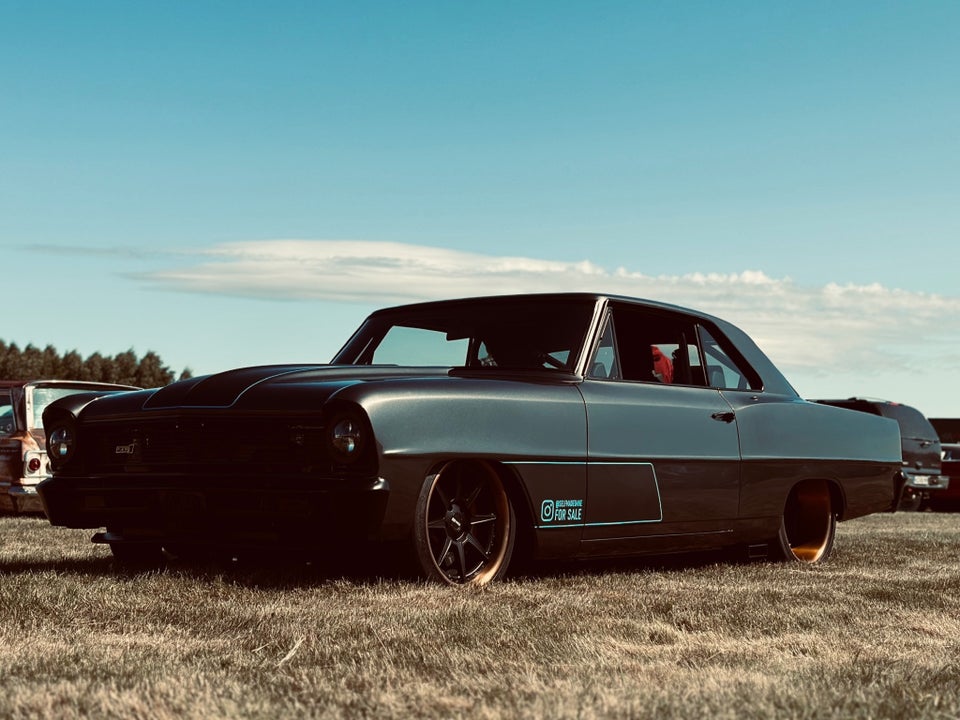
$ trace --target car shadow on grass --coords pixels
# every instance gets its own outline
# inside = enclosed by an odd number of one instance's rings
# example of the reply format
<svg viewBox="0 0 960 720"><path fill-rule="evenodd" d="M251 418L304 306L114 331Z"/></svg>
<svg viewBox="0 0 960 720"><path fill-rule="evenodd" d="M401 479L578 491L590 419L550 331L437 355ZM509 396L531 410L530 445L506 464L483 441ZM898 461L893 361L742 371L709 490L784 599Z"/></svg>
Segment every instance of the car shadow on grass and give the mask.
<svg viewBox="0 0 960 720"><path fill-rule="evenodd" d="M211 552L183 558L165 552L163 563L142 563L120 562L111 556L73 558L0 560L0 575L35 574L51 573L60 576L132 578L146 574L170 574L200 580L218 578L244 586L268 589L313 587L337 583L372 585L386 582L405 583L423 583L407 548L375 546L349 555L327 556L310 555L289 551L264 551L240 553ZM654 572L675 573L721 564L737 564L744 561L720 550L662 556L642 556L625 558L542 561L524 564L508 574L506 582L533 582L566 578Z"/></svg>
<svg viewBox="0 0 960 720"><path fill-rule="evenodd" d="M247 586L273 589L283 587L308 587L342 582L359 585L367 585L385 583L424 583L410 558L405 556L402 549L385 553L381 550L373 550L370 555L355 555L351 557L327 558L284 556L242 556L203 561L170 559L166 571L201 577L212 575L227 577L233 582ZM675 573L722 564L738 564L745 561L720 551L712 551L661 556L647 556L628 558L550 561L525 564L507 576L506 582L533 582L566 578L649 572Z"/></svg>

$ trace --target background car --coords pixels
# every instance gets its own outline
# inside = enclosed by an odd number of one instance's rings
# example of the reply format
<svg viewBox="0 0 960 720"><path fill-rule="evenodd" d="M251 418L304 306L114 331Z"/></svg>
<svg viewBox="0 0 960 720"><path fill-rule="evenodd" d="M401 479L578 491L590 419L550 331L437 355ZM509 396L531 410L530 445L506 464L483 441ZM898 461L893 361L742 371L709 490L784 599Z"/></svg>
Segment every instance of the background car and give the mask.
<svg viewBox="0 0 960 720"><path fill-rule="evenodd" d="M425 577L453 584L480 585L503 576L515 555L533 559L628 555L731 548L750 556L813 563L826 559L832 550L837 522L893 507L901 453L898 426L891 420L803 401L747 334L719 318L671 305L622 297L576 293L478 298L411 305L377 311L352 336L330 365L248 367L179 382L160 389L119 394L89 402L69 397L49 407L43 417L54 475L39 486L52 525L106 529L93 535L123 561L160 562L163 549L181 557L205 548L305 551L348 558L371 539L381 548L405 546Z"/></svg>
<svg viewBox="0 0 960 720"><path fill-rule="evenodd" d="M942 450L942 464L941 469L943 480L940 488L935 491L931 491L925 503L925 508L934 511L960 511L960 444L943 442L941 446Z"/></svg>
<svg viewBox="0 0 960 720"><path fill-rule="evenodd" d="M897 422L901 432L902 468L904 487L900 503L901 510L915 510L921 508L933 492L939 492L948 481L941 474L941 447L938 434L931 422L917 409L911 406L886 400L854 397L843 399L819 400L815 402L891 418Z"/></svg>
<svg viewBox="0 0 960 720"><path fill-rule="evenodd" d="M12 434L14 429L13 405L9 385L0 380L0 437L6 437Z"/></svg>
<svg viewBox="0 0 960 720"><path fill-rule="evenodd" d="M0 381L0 512L13 513L43 512L42 504L36 490L37 486L50 472L42 423L42 413L48 405L58 399L77 393L102 393L120 390L138 389L128 386L60 380L35 380L31 381Z"/></svg>
<svg viewBox="0 0 960 720"><path fill-rule="evenodd" d="M960 418L930 418L929 420L935 429L940 439L941 443L951 443L955 444L960 443Z"/></svg>

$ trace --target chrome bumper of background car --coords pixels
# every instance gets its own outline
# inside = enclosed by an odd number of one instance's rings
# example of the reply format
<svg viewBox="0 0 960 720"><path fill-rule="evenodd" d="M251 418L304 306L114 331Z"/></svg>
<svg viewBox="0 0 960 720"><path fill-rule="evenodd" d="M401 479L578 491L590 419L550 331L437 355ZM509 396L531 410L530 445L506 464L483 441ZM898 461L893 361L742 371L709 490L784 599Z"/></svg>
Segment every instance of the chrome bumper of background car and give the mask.
<svg viewBox="0 0 960 720"><path fill-rule="evenodd" d="M943 490L949 487L950 480L949 476L939 475L907 475L907 486L915 489L932 490Z"/></svg>
<svg viewBox="0 0 960 720"><path fill-rule="evenodd" d="M13 513L44 513L42 502L35 486L26 486L7 483L0 483L0 512Z"/></svg>

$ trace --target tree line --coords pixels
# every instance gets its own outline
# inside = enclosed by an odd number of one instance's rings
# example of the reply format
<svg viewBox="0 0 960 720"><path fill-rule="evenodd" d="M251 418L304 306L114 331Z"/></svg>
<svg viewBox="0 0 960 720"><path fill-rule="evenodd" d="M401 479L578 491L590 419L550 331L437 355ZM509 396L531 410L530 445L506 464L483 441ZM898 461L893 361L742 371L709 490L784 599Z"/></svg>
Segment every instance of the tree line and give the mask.
<svg viewBox="0 0 960 720"><path fill-rule="evenodd" d="M140 359L131 349L111 357L95 352L84 359L75 349L62 354L50 345L41 350L30 343L21 350L15 343L7 344L0 339L0 380L33 380L42 379L77 380L113 383L148 388L164 386L178 379L188 379L193 375L187 367L178 376L163 363L156 353L149 351Z"/></svg>

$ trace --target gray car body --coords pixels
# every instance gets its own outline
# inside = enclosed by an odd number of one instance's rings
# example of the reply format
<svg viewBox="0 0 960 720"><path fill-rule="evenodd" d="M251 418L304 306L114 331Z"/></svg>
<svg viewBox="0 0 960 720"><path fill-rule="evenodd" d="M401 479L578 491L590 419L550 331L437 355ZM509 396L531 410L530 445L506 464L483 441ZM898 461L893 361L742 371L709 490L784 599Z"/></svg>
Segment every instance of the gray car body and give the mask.
<svg viewBox="0 0 960 720"><path fill-rule="evenodd" d="M719 318L667 304L601 295L561 295L588 299L596 305L587 338L568 372L509 372L343 365L251 367L184 381L161 389L101 398L85 405L62 403L49 418L48 428L58 412L70 414L80 426L141 427L143 422L176 422L196 416L223 418L312 418L333 405L358 411L375 439L375 473L348 481L358 495L375 492L384 501L367 533L376 539L393 540L410 537L415 507L426 477L454 459L490 463L503 478L520 521L538 557L596 556L674 552L764 541L777 534L787 496L797 483L812 478L828 481L840 521L893 508L897 490L895 479L901 461L899 427L891 420L841 410L801 399L776 367L745 333ZM677 315L705 324L728 341L760 379L763 387L739 390L589 378L588 371L611 302ZM39 489L52 523L72 527L141 527L147 514L112 503L110 495L127 487L151 488L152 498L167 497L165 488L190 488L203 495L209 479L201 472L190 474L161 472L130 462L106 472L60 470ZM303 475L278 454L275 475L245 480L244 491L261 493L265 507L295 483L304 489ZM289 523L313 523L317 528L338 514L337 500L323 494L326 487L344 488L343 477L312 478L319 497L310 513L290 514ZM370 318L399 317L439 305L435 303L382 310ZM167 520L149 528L166 541L176 541L177 533ZM136 442L138 429L118 443ZM497 298L508 309L511 298Z"/></svg>

